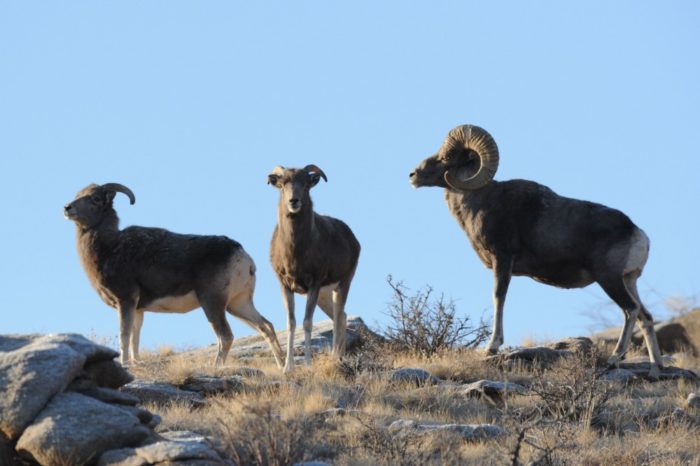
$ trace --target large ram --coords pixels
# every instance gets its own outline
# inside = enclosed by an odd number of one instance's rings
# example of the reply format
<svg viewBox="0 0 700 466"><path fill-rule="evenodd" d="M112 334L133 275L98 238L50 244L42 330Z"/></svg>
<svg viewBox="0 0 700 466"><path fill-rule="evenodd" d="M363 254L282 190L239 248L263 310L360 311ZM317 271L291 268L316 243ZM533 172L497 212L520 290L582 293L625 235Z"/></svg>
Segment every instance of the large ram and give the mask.
<svg viewBox="0 0 700 466"><path fill-rule="evenodd" d="M597 282L611 299L623 310L625 319L619 339L609 362L613 364L622 359L627 350L635 322L639 319L652 365L652 372L656 374L661 366L660 352L653 326L653 318L640 300L636 283L646 262L649 249L649 237L622 212L599 204L560 196L545 186L526 180L493 181L499 160L498 148L492 136L478 126L464 125L452 129L437 153L423 161L409 176L414 187L433 186L444 188L448 207L469 238L478 256L486 266L494 271L495 284L493 294L494 313L493 332L487 350L494 354L503 343L503 307L511 275L527 276L544 283L563 288L579 288Z"/></svg>

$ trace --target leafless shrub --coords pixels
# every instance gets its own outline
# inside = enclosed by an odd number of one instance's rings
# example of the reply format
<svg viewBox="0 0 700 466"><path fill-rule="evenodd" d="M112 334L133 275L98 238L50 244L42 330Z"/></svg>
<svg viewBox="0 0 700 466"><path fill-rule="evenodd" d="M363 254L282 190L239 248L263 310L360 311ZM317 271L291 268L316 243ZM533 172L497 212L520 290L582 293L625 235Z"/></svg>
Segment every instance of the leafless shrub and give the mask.
<svg viewBox="0 0 700 466"><path fill-rule="evenodd" d="M418 466L427 464L429 458L425 455L425 450L422 446L422 439L413 435L395 435L382 426L377 424L377 421L373 417L362 415L356 415L355 419L363 426L358 443L365 452L369 452L379 464L390 465Z"/></svg>
<svg viewBox="0 0 700 466"><path fill-rule="evenodd" d="M304 443L301 438L307 435L303 420L296 420L284 421L274 412L272 402L262 402L254 404L245 404L240 402L242 409L239 415L227 418L219 417L218 421L223 431L229 454L236 464L268 466L287 466L292 465L303 460L304 450Z"/></svg>
<svg viewBox="0 0 700 466"><path fill-rule="evenodd" d="M473 348L487 340L490 334L487 323L482 318L476 327L468 316L463 318L456 316L456 307L453 300L447 300L442 293L436 297L431 286L417 290L414 295L409 294L410 290L401 281L395 282L390 274L386 279L393 292L393 299L388 305L386 315L390 317L390 322L383 331L384 335L397 350L411 352L425 357L429 357L441 351L458 347Z"/></svg>
<svg viewBox="0 0 700 466"><path fill-rule="evenodd" d="M600 378L602 372L597 366L599 356L594 348L590 353L577 353L574 357L564 361L553 370L540 370L535 373L530 389L534 402L530 407L512 410L506 405L502 413L504 422L509 423L513 432L517 432L517 440L509 455L512 466L520 464L520 457L524 446L529 447L531 459L528 464L537 465L549 465L558 464L555 453L559 450L575 448L575 438L580 432L589 430L595 423L600 413L605 410L610 399L620 391L613 386Z"/></svg>

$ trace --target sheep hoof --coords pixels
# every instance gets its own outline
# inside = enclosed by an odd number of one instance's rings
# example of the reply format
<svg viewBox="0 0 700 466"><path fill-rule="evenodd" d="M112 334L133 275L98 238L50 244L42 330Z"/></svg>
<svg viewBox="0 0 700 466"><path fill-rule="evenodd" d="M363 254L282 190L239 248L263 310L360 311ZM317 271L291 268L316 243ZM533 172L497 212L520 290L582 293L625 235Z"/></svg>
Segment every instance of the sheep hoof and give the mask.
<svg viewBox="0 0 700 466"><path fill-rule="evenodd" d="M622 359L622 356L613 354L613 355L608 358L607 363L609 367L613 367L617 368L619 364L619 363Z"/></svg>
<svg viewBox="0 0 700 466"><path fill-rule="evenodd" d="M658 364L653 364L653 362L648 373L649 378L654 380L659 379L660 375L660 369Z"/></svg>

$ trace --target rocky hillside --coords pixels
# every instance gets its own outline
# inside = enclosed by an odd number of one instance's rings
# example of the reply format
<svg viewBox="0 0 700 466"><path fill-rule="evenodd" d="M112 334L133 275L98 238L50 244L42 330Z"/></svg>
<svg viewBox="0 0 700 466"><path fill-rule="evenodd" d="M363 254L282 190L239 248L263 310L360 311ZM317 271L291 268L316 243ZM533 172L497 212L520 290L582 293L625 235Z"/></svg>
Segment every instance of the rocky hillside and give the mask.
<svg viewBox="0 0 700 466"><path fill-rule="evenodd" d="M645 360L634 357L614 369L604 366L607 353L588 338L580 337L531 348L512 348L492 358L472 350L451 349L427 358L399 351L356 318L348 320L349 355L341 362L332 361L325 352L332 338L330 321L315 326L313 341L315 355L313 367L301 366L289 377L282 375L258 337L238 339L226 368L210 367L212 348L180 353L147 354L143 361L125 370L115 360L116 352L76 335L0 335L0 465L71 465L94 464L106 466L273 464L337 464L342 465L411 464L699 464L700 455L700 384L696 374L700 362L688 352L678 353L659 378L650 379ZM688 325L687 333L692 339L696 328Z"/></svg>

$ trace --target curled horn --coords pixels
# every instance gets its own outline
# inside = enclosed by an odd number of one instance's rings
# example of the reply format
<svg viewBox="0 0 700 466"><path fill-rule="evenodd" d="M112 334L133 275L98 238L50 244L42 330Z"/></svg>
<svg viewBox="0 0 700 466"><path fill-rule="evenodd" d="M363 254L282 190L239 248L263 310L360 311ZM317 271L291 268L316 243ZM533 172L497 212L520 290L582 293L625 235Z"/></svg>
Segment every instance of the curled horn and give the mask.
<svg viewBox="0 0 700 466"><path fill-rule="evenodd" d="M316 165L311 164L304 167L304 171L305 171L310 174L313 173L318 173L327 183L327 178L323 170L316 166Z"/></svg>
<svg viewBox="0 0 700 466"><path fill-rule="evenodd" d="M120 192L128 196L132 206L135 202L135 197L133 193L130 189L123 185L118 183L107 183L102 185L101 184L101 188L112 191L116 192Z"/></svg>
<svg viewBox="0 0 700 466"><path fill-rule="evenodd" d="M478 126L468 125L462 125L451 130L442 146L441 150L448 150L455 147L459 147L472 150L477 153L480 160L480 167L476 174L466 179L448 170L444 175L445 180L450 187L460 190L472 190L480 188L489 183L493 178L497 170L499 162L499 151L494 139L488 132Z"/></svg>

